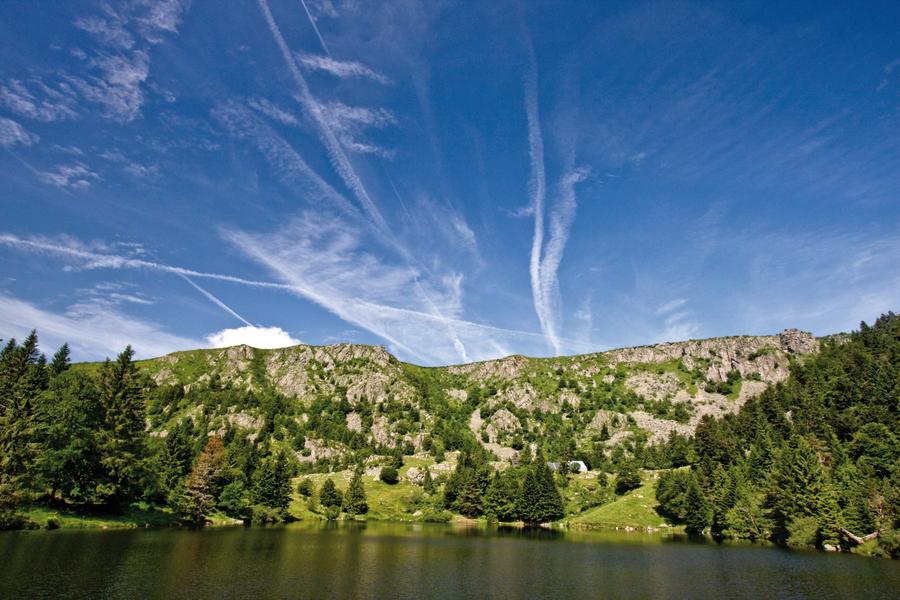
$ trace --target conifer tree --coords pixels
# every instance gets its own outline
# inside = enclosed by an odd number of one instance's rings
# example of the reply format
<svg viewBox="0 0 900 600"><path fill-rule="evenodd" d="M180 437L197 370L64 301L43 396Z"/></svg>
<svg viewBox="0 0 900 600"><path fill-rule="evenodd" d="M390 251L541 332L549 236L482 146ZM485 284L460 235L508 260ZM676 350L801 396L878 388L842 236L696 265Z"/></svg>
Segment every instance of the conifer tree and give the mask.
<svg viewBox="0 0 900 600"><path fill-rule="evenodd" d="M319 504L324 507L339 507L342 505L343 497L340 491L336 487L332 478L326 479L321 488L319 495Z"/></svg>
<svg viewBox="0 0 900 600"><path fill-rule="evenodd" d="M354 515L358 515L367 513L369 508L367 503L365 490L362 479L362 467L357 465L343 500L343 510L349 514Z"/></svg>
<svg viewBox="0 0 900 600"><path fill-rule="evenodd" d="M254 503L286 511L290 503L291 495L291 489L290 474L286 456L282 451L277 457L269 457L261 462L253 477L253 495Z"/></svg>
<svg viewBox="0 0 900 600"><path fill-rule="evenodd" d="M145 480L147 454L143 395L138 371L133 361L134 351L129 344L113 363L107 359L100 370L98 381L98 395L103 417L103 424L99 437L99 447L100 461L105 471L107 480L101 491L112 504L120 504L138 495Z"/></svg>
<svg viewBox="0 0 900 600"><path fill-rule="evenodd" d="M208 510L214 505L219 489L220 481L225 468L225 448L220 438L211 437L197 459L184 487L185 512L192 524L201 528L205 523Z"/></svg>
<svg viewBox="0 0 900 600"><path fill-rule="evenodd" d="M68 343L64 343L54 355L49 365L49 369L51 377L57 377L70 368L70 351Z"/></svg>
<svg viewBox="0 0 900 600"><path fill-rule="evenodd" d="M517 511L521 519L529 524L540 524L561 518L564 513L562 498L556 486L553 474L545 460L543 454L539 452L532 464L528 468L522 486L518 501Z"/></svg>
<svg viewBox="0 0 900 600"><path fill-rule="evenodd" d="M77 503L87 503L95 500L94 492L101 472L97 449L97 440L102 421L100 408L96 400L97 392L93 378L83 372L73 371L62 371L52 379L48 390L39 396L36 411L41 427L39 435L40 452L36 462L36 468L44 485L49 489L51 502L60 494L63 499Z"/></svg>
<svg viewBox="0 0 900 600"><path fill-rule="evenodd" d="M710 508L699 485L694 477L691 477L688 483L688 487L685 493L684 502L684 509L686 514L685 523L687 533L694 535L701 534L710 523Z"/></svg>
<svg viewBox="0 0 900 600"><path fill-rule="evenodd" d="M423 488L426 493L430 494L434 493L435 489L434 481L431 475L430 469L426 466L423 481Z"/></svg>
<svg viewBox="0 0 900 600"><path fill-rule="evenodd" d="M493 515L498 521L507 522L518 520L517 501L518 489L517 480L511 470L496 472L483 497L484 513Z"/></svg>
<svg viewBox="0 0 900 600"><path fill-rule="evenodd" d="M37 451L38 422L35 417L34 404L36 396L46 388L47 381L45 360L41 360L36 331L32 331L20 347L12 338L0 353L0 513L11 514L19 504L31 497L34 484L34 462Z"/></svg>

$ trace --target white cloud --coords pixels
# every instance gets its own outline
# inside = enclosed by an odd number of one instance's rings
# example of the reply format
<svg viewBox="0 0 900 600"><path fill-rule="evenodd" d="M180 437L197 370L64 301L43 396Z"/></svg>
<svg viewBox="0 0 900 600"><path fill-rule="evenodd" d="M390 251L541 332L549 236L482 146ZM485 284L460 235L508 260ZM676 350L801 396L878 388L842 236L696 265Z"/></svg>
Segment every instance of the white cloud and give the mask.
<svg viewBox="0 0 900 600"><path fill-rule="evenodd" d="M371 108L346 105L340 102L333 102L322 104L314 102L307 107L315 113L315 118L324 123L337 137L345 148L351 151L362 154L374 154L391 160L396 152L365 140L365 130L371 128L384 128L388 126L397 124L397 119L391 111L383 108Z"/></svg>
<svg viewBox="0 0 900 600"><path fill-rule="evenodd" d="M541 334L497 328L468 321L462 317L463 305L462 274L453 271L431 272L415 268L406 263L393 263L368 253L361 246L362 231L330 215L307 213L274 232L252 233L241 231L224 232L225 238L252 259L268 269L294 293L321 306L352 325L368 331L386 340L393 351L411 359L436 364L495 358L508 347L533 347L536 341L543 339ZM573 340L572 345L585 349L583 344Z"/></svg>
<svg viewBox="0 0 900 600"><path fill-rule="evenodd" d="M190 8L191 0L143 0L137 4L142 5L147 10L143 14L139 14L136 19L140 25L145 39L152 43L160 43L162 39L161 33L177 33L180 24L184 13Z"/></svg>
<svg viewBox="0 0 900 600"><path fill-rule="evenodd" d="M39 141L40 137L29 132L16 122L6 118L0 117L0 147L9 148L18 144L28 146Z"/></svg>
<svg viewBox="0 0 900 600"><path fill-rule="evenodd" d="M331 57L326 56L303 54L297 54L296 57L299 63L308 70L325 72L342 79L347 78L365 78L383 84L389 84L390 80L386 77L374 71L368 67L358 62L333 60Z"/></svg>
<svg viewBox="0 0 900 600"><path fill-rule="evenodd" d="M130 343L139 357L144 358L158 356L174 351L200 347L199 341L168 333L157 324L124 314L114 304L89 301L72 305L63 313L52 312L11 296L0 293L0 337L7 339L11 337L22 338L32 329L37 329L44 352L51 352L64 343L68 342L76 359L100 359L118 354Z"/></svg>
<svg viewBox="0 0 900 600"><path fill-rule="evenodd" d="M44 182L55 186L62 189L85 189L91 186L91 182L99 179L99 176L85 165L81 163L75 163L70 165L59 165L53 171L41 172L37 174Z"/></svg>
<svg viewBox="0 0 900 600"><path fill-rule="evenodd" d="M301 344L300 340L295 339L279 327L242 326L243 327L225 329L207 336L206 340L212 347L221 348L239 345L247 345L255 348L266 349L281 348Z"/></svg>
<svg viewBox="0 0 900 600"><path fill-rule="evenodd" d="M382 215L350 161L335 132L317 108L319 104L312 95L306 80L298 68L297 63L276 23L266 0L258 0L260 9L276 44L297 87L298 99L312 118L318 130L320 140L325 146L333 168L357 199L361 207L368 215L373 227L382 232L389 232L389 228Z"/></svg>
<svg viewBox="0 0 900 600"><path fill-rule="evenodd" d="M24 83L16 79L11 79L5 84L0 86L0 104L21 117L44 122L58 121L77 117L76 104L73 90L65 84L60 85L60 90L51 88L40 81L32 82L33 87L38 88L43 97L39 99Z"/></svg>
<svg viewBox="0 0 900 600"><path fill-rule="evenodd" d="M147 52L138 50L127 54L109 54L101 53L89 61L90 65L98 72L98 76L90 76L86 78L69 76L68 80L86 99L103 107L105 115L114 120L124 123L130 122L139 116L144 99L142 85L149 75L150 60Z"/></svg>
<svg viewBox="0 0 900 600"><path fill-rule="evenodd" d="M673 311L679 308L684 306L687 302L687 300L683 298L678 298L670 301L659 307L656 312L657 315L662 315Z"/></svg>
<svg viewBox="0 0 900 600"><path fill-rule="evenodd" d="M54 239L22 237L0 232L0 244L21 251L62 258L70 269L119 269L142 270L224 282L260 289L288 292L316 303L350 323L384 338L395 352L402 352L406 357L434 364L457 362L467 351L469 360L483 360L509 354L508 348L525 351L544 339L543 334L500 328L461 319L462 303L461 274L450 272L432 276L426 281L420 281L418 270L386 263L360 250L355 229L337 219L323 215L317 220L298 220L271 234L252 234L237 231L225 233L225 238L277 275L283 282L252 280L225 274L205 272L109 253L106 244L86 244L65 236ZM597 348L578 340L565 340L569 347L581 351L593 351ZM92 302L96 308L103 299Z"/></svg>
<svg viewBox="0 0 900 600"><path fill-rule="evenodd" d="M61 72L55 85L47 85L39 78L30 79L27 84L17 79L10 79L0 86L0 104L21 117L47 122L78 118L78 96L100 106L105 116L118 122L127 123L140 116L145 97L144 86L150 71L149 47L163 41L163 35L176 33L182 17L190 3L185 0L136 0L117 7L102 3L99 13L77 17L73 26L86 32L99 44L91 53L75 47L69 51L81 61L80 69Z"/></svg>
<svg viewBox="0 0 900 600"><path fill-rule="evenodd" d="M235 138L250 141L266 159L275 174L285 183L293 186L302 185L304 189L298 190L318 200L323 200L332 203L348 215L359 216L358 209L314 171L294 148L275 132L272 127L243 106L233 102L223 102L216 106L211 113L212 118Z"/></svg>
<svg viewBox="0 0 900 600"><path fill-rule="evenodd" d="M108 8L106 16L95 15L77 18L73 23L76 27L90 34L102 44L112 47L126 50L132 48L135 43L133 36L125 27L126 22L123 16Z"/></svg>
<svg viewBox="0 0 900 600"><path fill-rule="evenodd" d="M299 120L295 115L264 98L255 98L248 102L249 106L261 113L282 124L295 126L299 125Z"/></svg>

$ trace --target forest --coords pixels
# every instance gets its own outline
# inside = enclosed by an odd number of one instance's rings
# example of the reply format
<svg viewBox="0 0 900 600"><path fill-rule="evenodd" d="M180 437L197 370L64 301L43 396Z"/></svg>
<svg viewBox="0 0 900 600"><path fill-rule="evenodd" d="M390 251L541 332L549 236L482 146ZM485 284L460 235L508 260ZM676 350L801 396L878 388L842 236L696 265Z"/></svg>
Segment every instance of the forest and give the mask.
<svg viewBox="0 0 900 600"><path fill-rule="evenodd" d="M864 545L873 553L897 557L900 546L900 449L897 437L900 402L900 317L890 312L849 335L824 341L819 352L793 364L789 378L747 401L739 411L719 419L704 416L692 437L675 434L654 446L638 435L610 448L604 434L579 445L572 438L525 444L512 462L501 465L466 426L466 417L480 399L477 390L462 406L447 402L429 372L410 368L422 406L438 416L423 445L435 468L449 451L457 453L453 471L425 469L419 484L429 501L423 519L445 520L454 514L491 521L535 524L563 520L575 511L602 504L641 485L641 473L653 473L659 515L691 534L830 549ZM263 523L290 520L292 499L304 500L320 518L358 518L368 511L363 472L375 465L382 483L397 483L397 470L413 449L405 442L386 447L347 427L348 400L343 398L304 408L310 418L301 420L296 401L270 388L252 391L221 384L215 377L201 386L157 385L137 366L132 348L99 365L72 365L66 344L48 360L40 351L35 331L21 342L8 339L0 353L0 528L32 527L26 508L40 504L86 512L120 512L138 506L165 510L175 522L202 527L213 513L246 522ZM597 483L593 495L571 509L568 464L582 460ZM339 440L353 451L336 458L301 462L307 436ZM258 424L211 429L211 415L224 407L252 408L262 415ZM376 411L396 421L416 422L420 414L406 406L390 403L354 406L365 424ZM317 490L304 474L353 470L349 488L342 493L329 478ZM191 418L180 418L161 435L154 433L173 405L192 407Z"/></svg>

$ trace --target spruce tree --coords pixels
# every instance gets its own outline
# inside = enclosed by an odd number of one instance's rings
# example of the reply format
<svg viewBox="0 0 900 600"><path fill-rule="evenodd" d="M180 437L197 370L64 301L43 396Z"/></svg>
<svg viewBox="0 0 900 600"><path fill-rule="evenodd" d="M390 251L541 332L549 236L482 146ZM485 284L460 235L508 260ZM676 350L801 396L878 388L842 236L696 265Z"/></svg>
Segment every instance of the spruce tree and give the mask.
<svg viewBox="0 0 900 600"><path fill-rule="evenodd" d="M253 477L253 501L257 504L286 511L290 503L291 493L290 473L285 454L281 452L277 457L268 457L261 462Z"/></svg>
<svg viewBox="0 0 900 600"><path fill-rule="evenodd" d="M511 470L496 472L485 493L483 500L484 512L494 516L498 521L505 522L515 521L518 517L517 497L518 489L517 480Z"/></svg>
<svg viewBox="0 0 900 600"><path fill-rule="evenodd" d="M692 535L696 535L701 534L710 523L711 515L710 507L705 498L702 491L695 478L691 477L688 483L688 487L685 493L684 502L685 519L686 531Z"/></svg>
<svg viewBox="0 0 900 600"><path fill-rule="evenodd" d="M324 507L339 507L342 505L343 497L340 491L336 487L334 481L330 478L326 479L321 488L319 495L319 504Z"/></svg>
<svg viewBox="0 0 900 600"><path fill-rule="evenodd" d="M361 466L357 466L343 500L343 510L349 514L354 515L358 515L367 513L369 508L366 499L366 495L362 479L362 470Z"/></svg>
<svg viewBox="0 0 900 600"><path fill-rule="evenodd" d="M430 469L426 466L423 481L423 488L426 493L431 494L435 492L435 487L433 479L430 472Z"/></svg>
<svg viewBox="0 0 900 600"><path fill-rule="evenodd" d="M96 398L97 390L93 378L80 371L63 371L52 379L48 390L39 397L36 412L42 425L39 434L40 451L36 463L36 469L44 486L49 490L51 501L56 500L58 493L65 500L76 503L89 503L95 500L94 492L101 472L97 448L97 441L102 422L102 415Z"/></svg>
<svg viewBox="0 0 900 600"><path fill-rule="evenodd" d="M35 397L46 388L48 381L45 362L38 350L38 340L36 332L32 331L21 346L17 345L14 339L9 341L0 354L0 512L10 516L22 502L29 499L34 491L35 479L34 460L39 451L38 442L39 424L35 414Z"/></svg>
<svg viewBox="0 0 900 600"><path fill-rule="evenodd" d="M517 504L517 510L520 518L528 524L534 525L551 521L561 518L564 514L562 498L556 485L553 474L545 460L543 454L539 452L536 458L527 469Z"/></svg>
<svg viewBox="0 0 900 600"><path fill-rule="evenodd" d="M64 343L54 355L49 366L49 369L51 377L57 377L70 368L70 351L68 343Z"/></svg>
<svg viewBox="0 0 900 600"><path fill-rule="evenodd" d="M138 371L133 361L134 352L129 344L113 363L107 359L100 370L98 381L98 395L103 416L103 424L99 439L100 461L104 469L107 481L101 490L112 504L121 504L137 496L145 479L147 454L143 395Z"/></svg>

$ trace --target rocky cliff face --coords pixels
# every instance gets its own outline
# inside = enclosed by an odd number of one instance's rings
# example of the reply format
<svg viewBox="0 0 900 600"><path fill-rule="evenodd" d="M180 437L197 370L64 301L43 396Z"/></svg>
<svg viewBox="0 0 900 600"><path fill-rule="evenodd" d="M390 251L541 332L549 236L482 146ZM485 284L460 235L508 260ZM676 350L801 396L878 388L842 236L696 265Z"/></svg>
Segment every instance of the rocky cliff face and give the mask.
<svg viewBox="0 0 900 600"><path fill-rule="evenodd" d="M443 368L425 369L401 363L382 347L350 344L321 347L299 346L275 350L257 350L247 346L176 353L141 364L157 385L182 386L185 391L212 383L250 390L274 389L298 404L298 411L322 398L346 407L341 418L348 431L364 435L373 446L390 447L404 441L418 449L438 423L433 411L465 411L468 427L477 438L500 457L510 457L524 443L562 432L580 443L599 439L611 446L637 436L646 436L652 444L676 432L689 435L703 415L719 416L735 411L749 398L787 377L791 363L819 350L819 341L808 333L788 329L779 335L727 337L652 345L570 357L535 359L519 356ZM338 441L306 437L304 461L338 455L345 450ZM230 406L221 416L220 423L250 429L260 426L259 415L240 413ZM302 423L312 416L303 412Z"/></svg>

